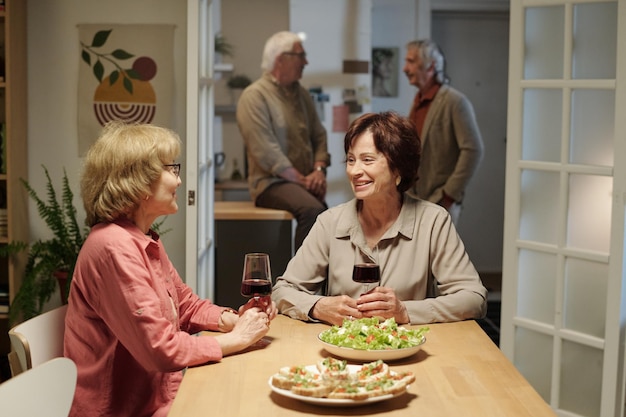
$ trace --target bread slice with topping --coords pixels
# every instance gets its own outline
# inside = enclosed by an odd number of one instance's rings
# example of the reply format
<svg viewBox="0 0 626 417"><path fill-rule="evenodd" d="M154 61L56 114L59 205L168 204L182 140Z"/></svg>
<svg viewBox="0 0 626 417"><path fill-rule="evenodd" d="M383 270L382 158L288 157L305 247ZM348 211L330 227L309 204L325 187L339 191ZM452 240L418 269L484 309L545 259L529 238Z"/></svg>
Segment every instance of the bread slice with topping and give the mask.
<svg viewBox="0 0 626 417"><path fill-rule="evenodd" d="M316 366L321 375L323 380L329 381L336 385L342 381L348 379L350 376L350 372L346 360L340 360L332 357L328 357L318 361Z"/></svg>
<svg viewBox="0 0 626 417"><path fill-rule="evenodd" d="M313 373L307 370L305 366L287 366L280 369L278 373L272 376L272 385L278 388L290 390L296 384L308 381L315 381L321 379L319 374Z"/></svg>
<svg viewBox="0 0 626 417"><path fill-rule="evenodd" d="M334 388L332 385L328 384L322 380L302 380L297 382L292 386L291 391L296 394L299 395L311 397L327 397Z"/></svg>
<svg viewBox="0 0 626 417"><path fill-rule="evenodd" d="M357 381L362 382L370 381L379 379L388 375L389 373L389 366L381 360L376 361L364 364L362 366L356 373L356 377Z"/></svg>

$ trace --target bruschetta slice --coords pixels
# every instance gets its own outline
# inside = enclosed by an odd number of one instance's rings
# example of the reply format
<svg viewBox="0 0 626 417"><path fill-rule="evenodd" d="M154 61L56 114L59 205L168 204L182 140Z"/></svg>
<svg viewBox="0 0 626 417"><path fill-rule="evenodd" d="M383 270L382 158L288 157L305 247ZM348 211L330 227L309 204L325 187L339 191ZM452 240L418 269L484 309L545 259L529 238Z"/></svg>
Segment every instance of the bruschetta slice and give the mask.
<svg viewBox="0 0 626 417"><path fill-rule="evenodd" d="M350 372L347 366L347 360L340 360L332 357L328 357L318 361L316 366L321 375L323 380L330 381L335 385L339 383L344 380L347 380L350 376Z"/></svg>
<svg viewBox="0 0 626 417"><path fill-rule="evenodd" d="M389 373L389 366L381 360L376 361L364 364L362 366L356 373L356 377L357 381L364 382L379 379L388 375Z"/></svg>
<svg viewBox="0 0 626 417"><path fill-rule="evenodd" d="M305 366L288 366L280 368L279 373L272 375L272 385L278 388L289 390L296 384L308 381L315 381L321 379L319 374L310 372Z"/></svg>
<svg viewBox="0 0 626 417"><path fill-rule="evenodd" d="M299 395L311 397L327 397L334 388L332 385L326 383L322 380L316 379L318 380L309 379L311 380L302 380L297 382L292 386L291 391L296 394Z"/></svg>

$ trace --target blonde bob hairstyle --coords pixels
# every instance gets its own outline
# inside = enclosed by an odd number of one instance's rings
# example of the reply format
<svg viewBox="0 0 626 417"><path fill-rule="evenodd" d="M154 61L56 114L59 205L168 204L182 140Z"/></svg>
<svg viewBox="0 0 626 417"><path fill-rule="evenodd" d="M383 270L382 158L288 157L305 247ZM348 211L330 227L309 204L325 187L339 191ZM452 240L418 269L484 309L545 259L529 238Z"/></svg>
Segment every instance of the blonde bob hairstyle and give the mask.
<svg viewBox="0 0 626 417"><path fill-rule="evenodd" d="M169 129L147 124L127 124L118 120L105 125L99 138L90 148L85 157L80 185L86 216L86 222L89 227L102 222L111 222L119 218L128 217L134 213L139 206L139 202L152 194L152 186L159 180L164 169L164 164L170 164L179 156L181 149L181 141L178 135Z"/></svg>

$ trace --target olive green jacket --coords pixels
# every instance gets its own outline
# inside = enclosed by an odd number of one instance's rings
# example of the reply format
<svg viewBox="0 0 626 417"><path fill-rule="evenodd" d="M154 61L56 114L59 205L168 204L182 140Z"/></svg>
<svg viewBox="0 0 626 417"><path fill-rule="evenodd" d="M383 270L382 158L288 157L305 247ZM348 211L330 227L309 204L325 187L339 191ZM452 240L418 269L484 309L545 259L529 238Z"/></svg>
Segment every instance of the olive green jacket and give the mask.
<svg viewBox="0 0 626 417"><path fill-rule="evenodd" d="M463 200L466 188L475 172L478 168L483 156L483 143L472 106L468 99L460 92L447 85L442 85L429 108L420 137L422 145L422 153L417 182L411 191L417 197L436 203L443 199L443 192L459 203Z"/></svg>

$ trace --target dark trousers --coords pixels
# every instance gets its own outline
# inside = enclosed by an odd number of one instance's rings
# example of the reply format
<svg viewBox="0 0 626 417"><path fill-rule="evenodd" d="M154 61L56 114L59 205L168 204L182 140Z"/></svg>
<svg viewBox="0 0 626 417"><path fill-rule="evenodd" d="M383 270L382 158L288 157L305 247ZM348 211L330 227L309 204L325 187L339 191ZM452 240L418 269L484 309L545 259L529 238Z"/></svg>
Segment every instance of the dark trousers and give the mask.
<svg viewBox="0 0 626 417"><path fill-rule="evenodd" d="M297 222L294 244L294 251L297 251L320 213L327 209L327 205L316 198L303 187L293 182L280 182L272 185L262 192L257 198L255 202L255 206L289 211L296 218Z"/></svg>

